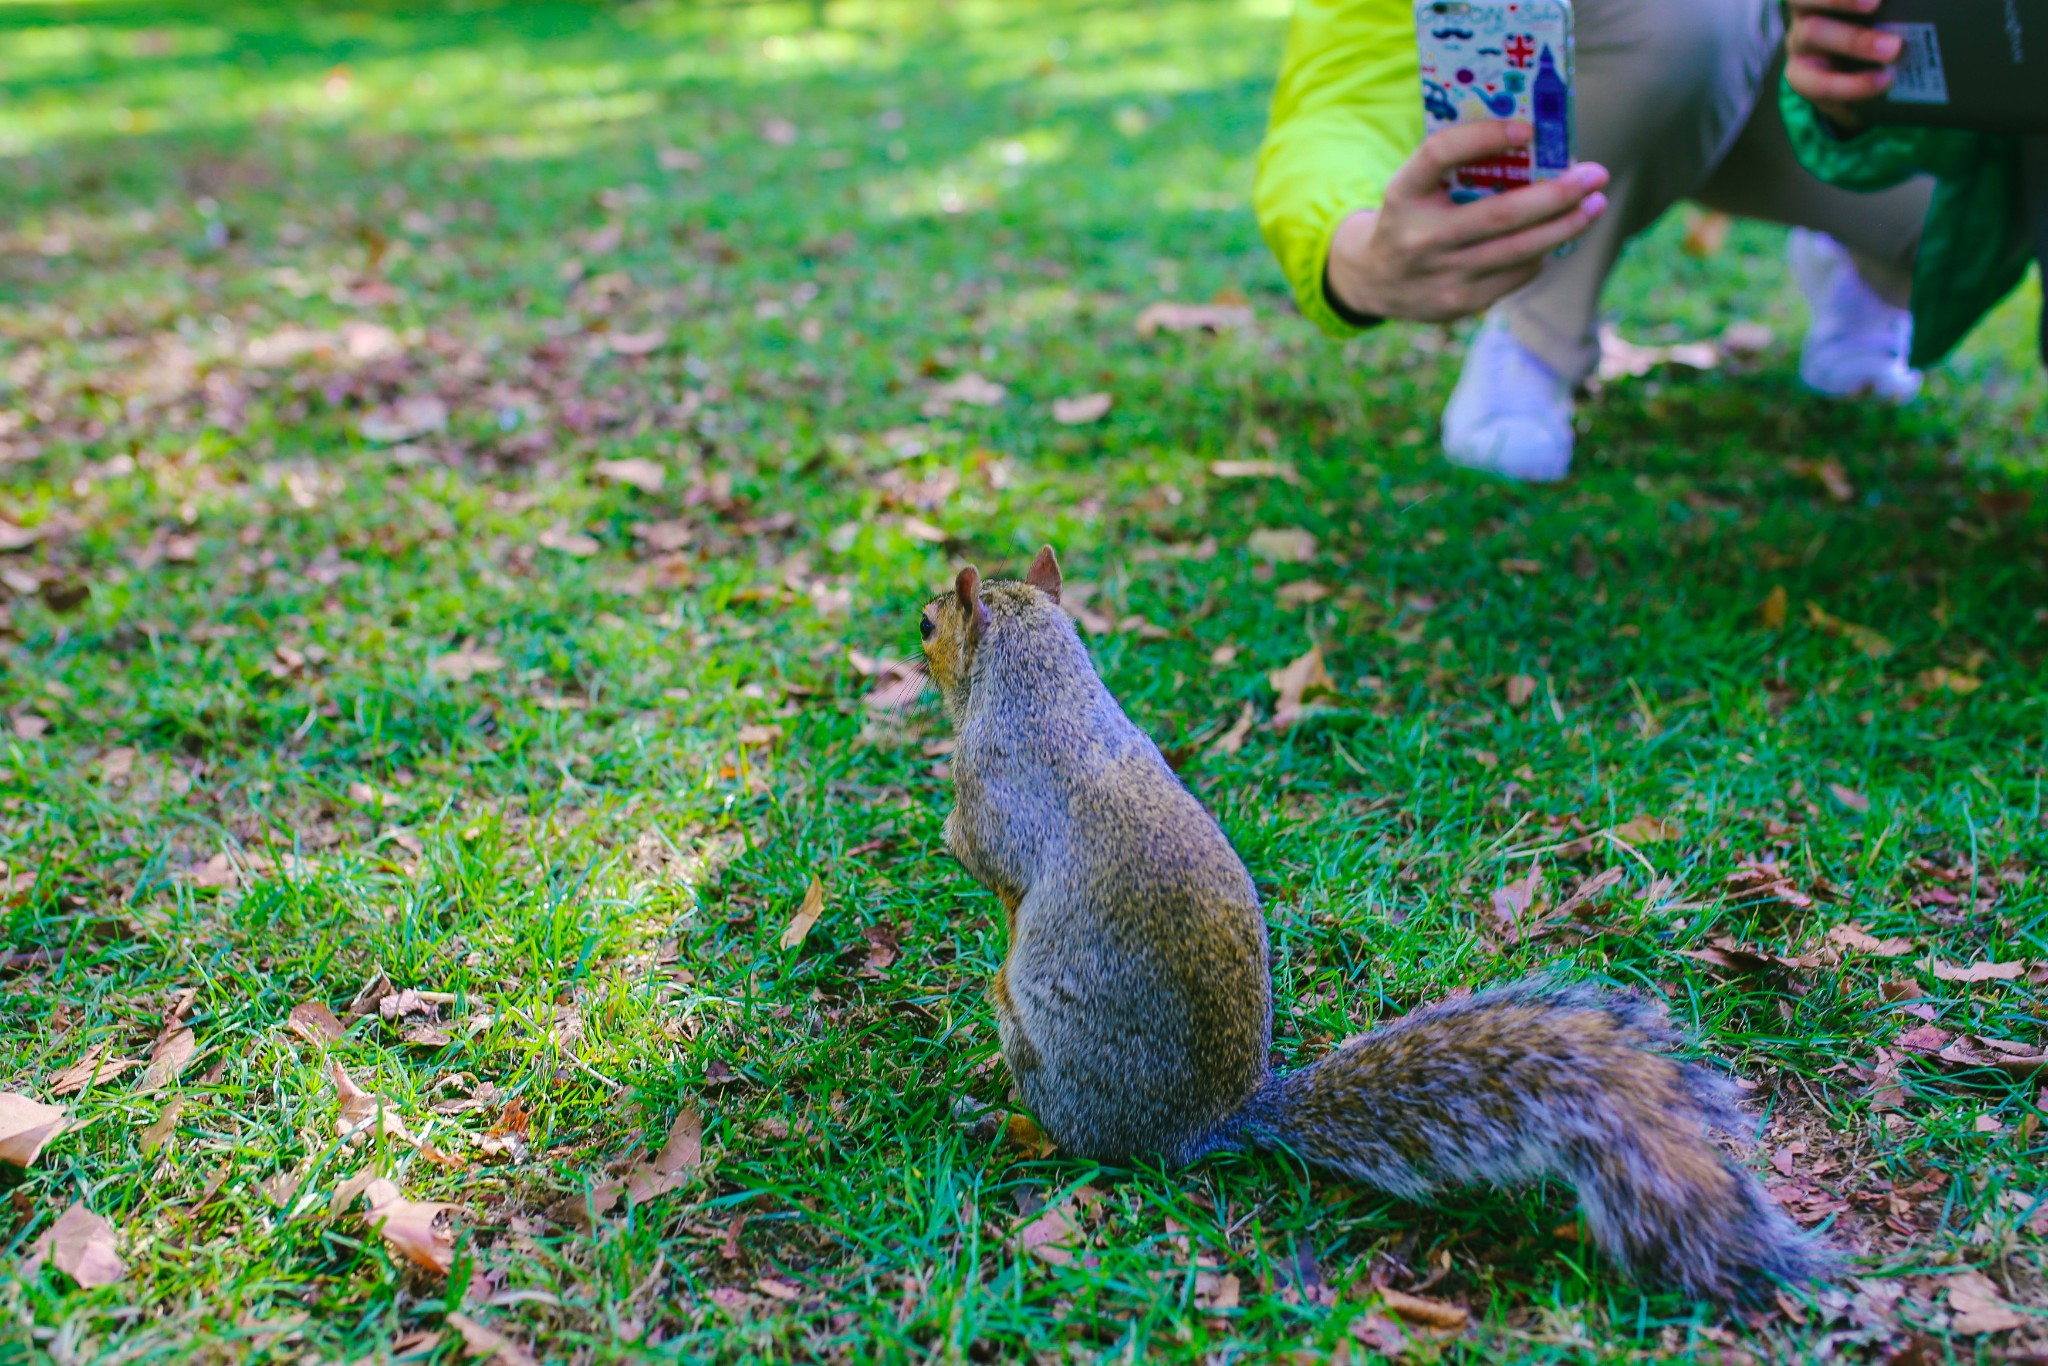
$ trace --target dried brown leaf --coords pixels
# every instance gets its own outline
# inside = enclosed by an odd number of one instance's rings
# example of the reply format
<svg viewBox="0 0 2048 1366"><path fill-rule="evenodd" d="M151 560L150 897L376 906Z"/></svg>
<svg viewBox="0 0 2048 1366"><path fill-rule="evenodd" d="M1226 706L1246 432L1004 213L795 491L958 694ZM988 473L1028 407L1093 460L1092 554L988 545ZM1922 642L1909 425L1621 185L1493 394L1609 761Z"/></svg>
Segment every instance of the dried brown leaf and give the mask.
<svg viewBox="0 0 2048 1366"><path fill-rule="evenodd" d="M24 1168L31 1165L43 1146L68 1126L68 1121L64 1111L41 1103L25 1095L0 1092L0 1161Z"/></svg>
<svg viewBox="0 0 2048 1366"><path fill-rule="evenodd" d="M124 1278L127 1269L117 1251L116 1231L110 1222L89 1210L81 1200L73 1203L37 1243L30 1257L39 1262L43 1254L60 1270L71 1276L82 1289L114 1284Z"/></svg>
<svg viewBox="0 0 2048 1366"><path fill-rule="evenodd" d="M54 1096L71 1095L93 1084L104 1084L143 1064L139 1059L105 1057L109 1045L103 1042L92 1047L76 1062L49 1077L47 1081L48 1093Z"/></svg>
<svg viewBox="0 0 2048 1366"><path fill-rule="evenodd" d="M429 665L430 673L457 683L467 682L483 674L496 672L504 667L504 661L494 653L469 646L463 646L434 658Z"/></svg>
<svg viewBox="0 0 2048 1366"><path fill-rule="evenodd" d="M627 1199L638 1204L680 1188L695 1177L702 1165L702 1121L700 1112L694 1108L686 1108L680 1112L672 1125L663 1148L649 1161L644 1163L629 1176L625 1189Z"/></svg>
<svg viewBox="0 0 2048 1366"><path fill-rule="evenodd" d="M1911 953L1914 947L1911 940L1902 938L1880 939L1871 935L1859 925L1850 923L1833 927L1828 933L1827 940L1849 951L1879 957L1899 957Z"/></svg>
<svg viewBox="0 0 2048 1366"><path fill-rule="evenodd" d="M147 1095L156 1093L166 1088L178 1078L196 1055L197 1049L196 1038L191 1028L180 1028L168 1033L158 1041L137 1088L137 1094Z"/></svg>
<svg viewBox="0 0 2048 1366"><path fill-rule="evenodd" d="M1389 1288L1381 1288L1378 1293L1385 1308L1409 1323L1447 1332L1462 1330L1469 1319L1469 1310L1458 1304L1432 1297L1410 1294Z"/></svg>
<svg viewBox="0 0 2048 1366"><path fill-rule="evenodd" d="M658 493L666 482L666 468L652 459L635 457L599 462L593 466L593 475L606 482L623 484L649 494Z"/></svg>
<svg viewBox="0 0 2048 1366"><path fill-rule="evenodd" d="M1148 338L1161 331L1180 333L1195 331L1215 332L1250 325L1254 318L1253 310L1247 305L1220 303L1186 303L1163 301L1148 305L1138 315L1135 326L1139 337Z"/></svg>
<svg viewBox="0 0 2048 1366"><path fill-rule="evenodd" d="M1863 793L1839 783L1831 782L1826 785L1830 793L1845 807L1857 813L1866 813L1869 808L1869 800Z"/></svg>
<svg viewBox="0 0 2048 1366"><path fill-rule="evenodd" d="M155 1120L140 1133L138 1142L144 1156L152 1156L166 1144L174 1134L176 1123L184 1103L183 1096L174 1096Z"/></svg>
<svg viewBox="0 0 2048 1366"><path fill-rule="evenodd" d="M1319 645L1312 645L1308 651L1281 669L1269 673L1268 682L1279 696L1270 725L1273 730L1283 731L1294 725L1302 716L1306 700L1315 695L1335 692L1335 681L1328 671Z"/></svg>
<svg viewBox="0 0 2048 1366"><path fill-rule="evenodd" d="M1238 717L1209 747L1209 753L1217 755L1234 755L1240 751L1254 726L1255 714L1253 704L1248 700L1243 702Z"/></svg>
<svg viewBox="0 0 2048 1366"><path fill-rule="evenodd" d="M318 1001L306 1001L293 1007L288 1017L287 1029L310 1044L323 1045L340 1040L345 1034L345 1027L326 1004Z"/></svg>
<svg viewBox="0 0 2048 1366"><path fill-rule="evenodd" d="M1283 563L1305 563L1314 560L1317 549L1317 540L1313 534L1302 528L1259 528L1252 531L1247 539L1247 547L1252 554L1260 558Z"/></svg>
<svg viewBox="0 0 2048 1366"><path fill-rule="evenodd" d="M1980 1272L1972 1270L1955 1275L1947 1279L1948 1300L1953 1316L1952 1325L1956 1332L1973 1336L2004 1332L2020 1326L2026 1321L2006 1300L1996 1284Z"/></svg>
<svg viewBox="0 0 2048 1366"><path fill-rule="evenodd" d="M469 1357L485 1359L487 1366L537 1366L535 1357L518 1341L460 1312L448 1312L443 1321L459 1334L463 1341L465 1352Z"/></svg>
<svg viewBox="0 0 2048 1366"><path fill-rule="evenodd" d="M779 946L786 950L801 946L825 909L825 893L821 880L813 876L800 907L779 936Z"/></svg>
<svg viewBox="0 0 2048 1366"><path fill-rule="evenodd" d="M1760 623L1765 630L1781 630L1786 623L1788 608L1788 595L1783 585L1775 585L1758 608Z"/></svg>
<svg viewBox="0 0 2048 1366"><path fill-rule="evenodd" d="M1109 413L1113 404L1113 396L1104 391L1056 399L1051 406L1055 422L1064 425L1085 425L1099 421Z"/></svg>

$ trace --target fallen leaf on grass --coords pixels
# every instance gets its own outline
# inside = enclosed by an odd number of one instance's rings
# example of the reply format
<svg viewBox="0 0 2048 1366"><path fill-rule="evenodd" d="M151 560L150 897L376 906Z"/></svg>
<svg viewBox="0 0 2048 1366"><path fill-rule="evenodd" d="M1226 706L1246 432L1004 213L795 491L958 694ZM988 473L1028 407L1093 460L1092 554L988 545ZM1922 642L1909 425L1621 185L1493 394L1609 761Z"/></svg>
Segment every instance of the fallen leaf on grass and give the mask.
<svg viewBox="0 0 2048 1366"><path fill-rule="evenodd" d="M1248 700L1243 703L1237 719L1210 746L1208 752L1213 755L1234 755L1240 751L1254 726L1254 709L1252 703Z"/></svg>
<svg viewBox="0 0 2048 1366"><path fill-rule="evenodd" d="M1311 579L1290 582L1281 586L1275 593L1275 601L1279 606L1291 608L1303 606L1331 597L1333 590L1321 582Z"/></svg>
<svg viewBox="0 0 2048 1366"><path fill-rule="evenodd" d="M975 372L968 372L932 388L920 410L926 417L945 417L957 403L980 407L991 407L1002 403L1007 395L1007 388Z"/></svg>
<svg viewBox="0 0 2048 1366"><path fill-rule="evenodd" d="M1857 813L1866 813L1869 809L1868 797L1856 790L1839 783L1831 782L1826 785L1830 793L1845 807Z"/></svg>
<svg viewBox="0 0 2048 1366"><path fill-rule="evenodd" d="M665 467L653 460L635 457L615 460L600 461L591 468L597 478L606 482L624 484L649 494L658 493L664 485L666 477Z"/></svg>
<svg viewBox="0 0 2048 1366"><path fill-rule="evenodd" d="M1813 905L1813 899L1794 885L1776 864L1764 862L1745 862L1726 877L1725 882L1732 895L1764 896L1803 910Z"/></svg>
<svg viewBox="0 0 2048 1366"><path fill-rule="evenodd" d="M1218 478L1229 479L1277 479L1292 485L1299 485L1302 479L1296 468L1288 462L1270 459L1251 459L1247 460L1214 460L1209 467L1210 473Z"/></svg>
<svg viewBox="0 0 2048 1366"><path fill-rule="evenodd" d="M1783 585L1773 587L1759 607L1759 617L1762 628L1768 630L1781 630L1787 621L1788 597Z"/></svg>
<svg viewBox="0 0 2048 1366"><path fill-rule="evenodd" d="M157 1119L144 1129L139 1136L139 1145L144 1156L152 1156L167 1143L174 1133L176 1123L184 1102L181 1096L172 1098Z"/></svg>
<svg viewBox="0 0 2048 1366"><path fill-rule="evenodd" d="M1834 926L1827 934L1827 940L1849 951L1879 957L1899 957L1911 953L1914 946L1911 940L1903 938L1878 939L1854 923Z"/></svg>
<svg viewBox="0 0 2048 1366"><path fill-rule="evenodd" d="M1971 1336L1998 1333L2018 1327L2025 1321L2004 1298L1997 1285L1979 1271L1967 1271L1947 1279L1948 1302L1954 1315L1952 1325L1957 1332Z"/></svg>
<svg viewBox="0 0 2048 1366"><path fill-rule="evenodd" d="M1526 705L1532 700L1537 688L1537 681L1531 676L1524 674L1515 674L1506 679L1504 686L1504 694L1509 705L1518 709Z"/></svg>
<svg viewBox="0 0 2048 1366"><path fill-rule="evenodd" d="M1270 727L1277 731L1286 731L1299 720L1309 696L1335 692L1335 681L1327 670L1319 645L1312 645L1308 651L1281 669L1269 673L1268 682L1279 696Z"/></svg>
<svg viewBox="0 0 2048 1366"><path fill-rule="evenodd" d="M1011 1114L1004 1123L1004 1135L1008 1144L1028 1159L1042 1160L1051 1156L1057 1151L1057 1145L1029 1115Z"/></svg>
<svg viewBox="0 0 2048 1366"><path fill-rule="evenodd" d="M605 338L605 346L611 353L631 358L647 356L668 344L669 336L667 330L656 328L638 332L622 332L608 333Z"/></svg>
<svg viewBox="0 0 2048 1366"><path fill-rule="evenodd" d="M773 724L751 724L742 727L738 733L737 740L741 747L751 749L771 746L781 739L783 733L781 727Z"/></svg>
<svg viewBox="0 0 2048 1366"><path fill-rule="evenodd" d="M307 1042L322 1045L340 1040L346 1032L341 1022L323 1002L307 1001L293 1007L288 1017L287 1029Z"/></svg>
<svg viewBox="0 0 2048 1366"><path fill-rule="evenodd" d="M448 408L441 399L431 396L415 396L373 409L363 417L359 429L364 439L377 444L393 444L414 439L446 428L449 416Z"/></svg>
<svg viewBox="0 0 2048 1366"><path fill-rule="evenodd" d="M1238 1309L1241 1302L1241 1281L1235 1273L1204 1269L1197 1272L1193 1289L1192 1302L1196 1307L1208 1310Z"/></svg>
<svg viewBox="0 0 2048 1366"><path fill-rule="evenodd" d="M523 1345L506 1335L460 1312L448 1312L443 1321L462 1337L466 1355L485 1359L489 1366L537 1366L535 1358Z"/></svg>
<svg viewBox="0 0 2048 1366"><path fill-rule="evenodd" d="M1469 1310L1458 1304L1430 1297L1410 1294L1389 1288L1383 1288L1378 1291L1384 1307L1408 1323L1446 1332L1462 1331L1469 1318Z"/></svg>
<svg viewBox="0 0 2048 1366"><path fill-rule="evenodd" d="M1057 399L1052 403L1052 414L1057 423L1070 426L1094 423L1107 415L1113 405L1113 396L1105 392L1098 392Z"/></svg>
<svg viewBox="0 0 2048 1366"><path fill-rule="evenodd" d="M1788 467L1792 472L1814 479L1821 484L1832 501L1845 504L1853 501L1857 495L1840 460L1832 456L1822 460L1796 460L1789 462Z"/></svg>
<svg viewBox="0 0 2048 1366"><path fill-rule="evenodd" d="M467 682L483 674L496 672L504 667L504 661L494 653L468 646L463 646L436 657L428 664L430 673L456 683Z"/></svg>
<svg viewBox="0 0 2048 1366"><path fill-rule="evenodd" d="M68 1122L64 1111L43 1104L27 1096L15 1093L0 1093L0 1161L24 1168L31 1165L43 1146L66 1127Z"/></svg>
<svg viewBox="0 0 2048 1366"><path fill-rule="evenodd" d="M109 1082L133 1068L143 1065L141 1060L105 1057L108 1044L102 1043L94 1046L76 1062L51 1076L46 1083L50 1095L59 1096L73 1094L91 1085Z"/></svg>
<svg viewBox="0 0 2048 1366"><path fill-rule="evenodd" d="M416 1266L445 1275L452 1264L454 1240L448 1217L459 1207L444 1202L416 1201L405 1198L397 1185L366 1170L339 1185L329 1205L332 1213L345 1212L360 1196L367 1204L363 1220L392 1250Z"/></svg>
<svg viewBox="0 0 2048 1366"><path fill-rule="evenodd" d="M821 880L814 876L800 906L779 936L779 946L786 950L801 946L825 909L825 893Z"/></svg>
<svg viewBox="0 0 2048 1366"><path fill-rule="evenodd" d="M1372 1313L1358 1316L1351 1321L1348 1328L1349 1335L1368 1350L1398 1361L1403 1359L1409 1344L1408 1336L1394 1320L1382 1314Z"/></svg>
<svg viewBox="0 0 2048 1366"><path fill-rule="evenodd" d="M46 1259L74 1279L79 1286L88 1289L118 1283L128 1270L117 1252L115 1229L107 1220L89 1210L81 1200L74 1202L32 1246L25 1269L29 1274Z"/></svg>
<svg viewBox="0 0 2048 1366"><path fill-rule="evenodd" d="M1196 304L1162 301L1148 305L1138 315L1135 326L1140 338L1149 338L1161 331L1180 333L1195 331L1219 332L1233 328L1250 325L1254 318L1253 310L1247 305L1222 303Z"/></svg>
<svg viewBox="0 0 2048 1366"><path fill-rule="evenodd" d="M1056 1206L1049 1206L1018 1229L1017 1237L1020 1250L1026 1254L1053 1265L1064 1266L1074 1262L1076 1248L1082 1241L1082 1232L1068 1212L1071 1198Z"/></svg>
<svg viewBox="0 0 2048 1366"><path fill-rule="evenodd" d="M575 530L566 523L558 522L543 530L535 540L541 548L551 550L579 559L592 557L600 551L602 545L595 538L585 533Z"/></svg>
<svg viewBox="0 0 2048 1366"><path fill-rule="evenodd" d="M1937 1060L1957 1069L1989 1069L2002 1071L2014 1076L2034 1076L2048 1069L2048 1051L2014 1041L1969 1034L1957 1035L1933 1025L1923 1025L1898 1036L1894 1045L1901 1050Z"/></svg>
<svg viewBox="0 0 2048 1366"><path fill-rule="evenodd" d="M1684 834L1684 825L1676 820L1644 815L1636 817L1613 828L1611 833L1630 845L1653 844L1682 838Z"/></svg>
<svg viewBox="0 0 2048 1366"><path fill-rule="evenodd" d="M180 1028L168 1033L157 1042L148 1065L137 1087L137 1094L148 1095L161 1091L177 1079L191 1062L197 1051L196 1038L191 1028Z"/></svg>
<svg viewBox="0 0 2048 1366"><path fill-rule="evenodd" d="M684 1108L673 1122L663 1147L654 1157L632 1173L626 1182L625 1193L630 1202L638 1204L680 1188L696 1176L702 1164L702 1120L700 1112L694 1108Z"/></svg>
<svg viewBox="0 0 2048 1366"><path fill-rule="evenodd" d="M1713 341L1682 342L1669 345L1643 346L1627 341L1612 324L1601 324L1598 335L1599 351L1598 378L1604 382L1647 375L1660 365L1673 364L1704 370L1717 367L1722 359L1720 347Z"/></svg>
<svg viewBox="0 0 2048 1366"><path fill-rule="evenodd" d="M1844 639L1869 658L1880 659L1888 657L1897 649L1891 640L1872 628L1834 617L1811 600L1806 605L1809 623L1825 634Z"/></svg>
<svg viewBox="0 0 2048 1366"><path fill-rule="evenodd" d="M353 1081L338 1063L332 1063L332 1071L340 1101L337 1129L341 1137L353 1142L366 1135L378 1133L408 1144L416 1142L401 1120L394 1106L374 1093L364 1091Z"/></svg>
<svg viewBox="0 0 2048 1366"><path fill-rule="evenodd" d="M10 553L26 549L38 543L43 539L45 528L40 526L24 527L5 519L0 519L0 553Z"/></svg>
<svg viewBox="0 0 2048 1366"><path fill-rule="evenodd" d="M1285 563L1306 563L1316 558L1317 540L1313 534L1302 528L1259 528L1252 531L1247 539L1247 547L1252 554L1260 558Z"/></svg>
<svg viewBox="0 0 2048 1366"><path fill-rule="evenodd" d="M1735 359L1748 359L1762 354L1774 344L1776 337L1774 329L1767 324L1748 320L1734 320L1723 329L1720 339L1721 348L1726 355Z"/></svg>
<svg viewBox="0 0 2048 1366"><path fill-rule="evenodd" d="M2025 974L2025 965L2022 961L2000 962L1981 961L1962 966L1954 965L1930 956L1922 965L1940 981L1972 983L2016 980Z"/></svg>
<svg viewBox="0 0 2048 1366"><path fill-rule="evenodd" d="M1945 666L1938 666L1918 673L1916 680L1919 686L1928 691L1945 691L1958 695L1967 695L1976 691L1982 686L1982 680L1973 675L1950 669Z"/></svg>

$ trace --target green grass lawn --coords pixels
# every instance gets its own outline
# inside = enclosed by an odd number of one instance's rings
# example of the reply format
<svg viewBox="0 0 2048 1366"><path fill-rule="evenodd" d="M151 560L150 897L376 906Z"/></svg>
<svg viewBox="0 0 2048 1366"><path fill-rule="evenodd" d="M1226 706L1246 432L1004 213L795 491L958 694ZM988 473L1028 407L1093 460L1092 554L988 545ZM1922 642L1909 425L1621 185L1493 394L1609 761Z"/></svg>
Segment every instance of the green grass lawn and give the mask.
<svg viewBox="0 0 2048 1366"><path fill-rule="evenodd" d="M1777 340L1734 370L1658 370L1590 400L1571 483L1525 490L1447 470L1432 433L1463 347L1455 334L1403 327L1333 344L1293 315L1247 205L1284 16L1277 1L315 6L0 4L0 1089L65 1107L71 1123L26 1170L0 1165L0 1361L458 1361L464 1315L551 1360L1367 1360L1391 1345L1383 1288L1462 1306L1462 1334L1407 1328L1407 1360L1961 1360L2048 1349L2048 1155L2040 1067L2048 954L2048 460L2031 282L1899 413L1805 397L1780 232L1741 224L1718 253L1687 255L1675 219L1632 250L1609 300L1630 339L1674 342L1760 321ZM1445 993L1546 967L1647 990L1754 1087L1755 1163L1795 1213L1856 1254L1840 1287L1744 1321L1637 1287L1577 1241L1568 1192L1474 1193L1418 1209L1269 1158L1218 1158L1187 1172L1098 1170L961 1117L1009 1092L980 985L1002 956L999 907L942 852L946 729L933 704L872 706L875 661L914 652L916 608L965 560L1010 574L1045 540L1059 546L1101 672L1230 830L1268 901L1285 1064ZM364 1220L359 1172L453 1210L449 1273L418 1267ZM121 1277L92 1289L30 1252L80 1200L116 1230ZM1282 732L1268 676L1316 643L1337 686ZM1146 304L1223 299L1253 319L1220 335L1137 332ZM403 1126L353 1138L337 1068ZM1109 393L1100 421L1056 423L1055 399ZM782 941L815 879L824 910L798 947ZM1030 1251L1049 1206L1072 1233Z"/></svg>

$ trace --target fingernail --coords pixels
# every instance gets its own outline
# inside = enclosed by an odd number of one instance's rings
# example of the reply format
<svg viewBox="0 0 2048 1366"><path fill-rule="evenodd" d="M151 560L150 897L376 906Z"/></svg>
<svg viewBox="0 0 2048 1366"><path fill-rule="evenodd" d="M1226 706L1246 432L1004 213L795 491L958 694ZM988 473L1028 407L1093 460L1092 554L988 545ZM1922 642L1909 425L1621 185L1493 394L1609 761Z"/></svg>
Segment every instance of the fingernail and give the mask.
<svg viewBox="0 0 2048 1366"><path fill-rule="evenodd" d="M1510 120L1507 125L1507 134L1511 142L1518 143L1528 141L1533 134L1533 128L1529 123L1519 120Z"/></svg>
<svg viewBox="0 0 2048 1366"><path fill-rule="evenodd" d="M1902 47L1902 40L1894 34L1881 34L1874 43L1876 54L1880 59L1888 61L1896 57Z"/></svg>
<svg viewBox="0 0 2048 1366"><path fill-rule="evenodd" d="M1596 217L1603 213L1608 204L1608 198L1604 193L1596 192L1587 196L1581 203L1582 209L1588 217Z"/></svg>
<svg viewBox="0 0 2048 1366"><path fill-rule="evenodd" d="M1591 189L1596 189L1604 185L1609 177L1605 168L1595 163L1584 163L1574 168L1572 175L1576 184Z"/></svg>

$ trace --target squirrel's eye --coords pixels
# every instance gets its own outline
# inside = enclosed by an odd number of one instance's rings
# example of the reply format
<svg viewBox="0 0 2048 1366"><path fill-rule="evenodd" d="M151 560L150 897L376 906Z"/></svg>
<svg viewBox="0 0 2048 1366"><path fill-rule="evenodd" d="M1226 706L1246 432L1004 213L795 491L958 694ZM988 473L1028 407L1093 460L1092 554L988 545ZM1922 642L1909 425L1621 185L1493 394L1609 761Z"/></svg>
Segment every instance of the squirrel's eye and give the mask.
<svg viewBox="0 0 2048 1366"><path fill-rule="evenodd" d="M923 616L920 621L920 628L921 638L928 639L932 637L936 629L935 622L928 616Z"/></svg>

